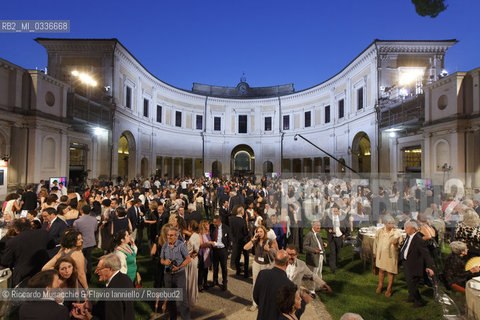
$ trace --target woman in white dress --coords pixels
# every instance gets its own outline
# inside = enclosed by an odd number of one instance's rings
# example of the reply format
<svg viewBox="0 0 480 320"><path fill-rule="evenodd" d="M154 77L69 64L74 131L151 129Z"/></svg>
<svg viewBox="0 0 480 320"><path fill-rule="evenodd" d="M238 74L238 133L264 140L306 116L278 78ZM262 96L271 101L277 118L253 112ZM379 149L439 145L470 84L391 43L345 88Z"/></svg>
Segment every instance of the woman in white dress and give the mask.
<svg viewBox="0 0 480 320"><path fill-rule="evenodd" d="M198 299L198 253L200 246L200 236L198 232L199 228L198 223L194 220L189 222L188 230L191 234L189 239L187 243L187 247L191 258L191 262L186 266L186 272L187 292L190 306L194 306Z"/></svg>

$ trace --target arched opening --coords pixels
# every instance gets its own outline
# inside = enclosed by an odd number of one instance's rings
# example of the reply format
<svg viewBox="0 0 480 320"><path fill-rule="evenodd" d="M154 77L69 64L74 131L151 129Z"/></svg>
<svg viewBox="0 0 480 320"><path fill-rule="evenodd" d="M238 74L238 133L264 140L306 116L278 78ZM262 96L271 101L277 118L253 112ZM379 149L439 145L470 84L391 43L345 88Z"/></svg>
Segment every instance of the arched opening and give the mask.
<svg viewBox="0 0 480 320"><path fill-rule="evenodd" d="M222 173L222 165L220 161L214 161L212 164L212 176L215 177L221 177Z"/></svg>
<svg viewBox="0 0 480 320"><path fill-rule="evenodd" d="M367 173L371 172L371 145L370 140L368 136L365 132L359 132L354 138L352 144L352 162L353 168L359 172Z"/></svg>
<svg viewBox="0 0 480 320"><path fill-rule="evenodd" d="M250 146L241 144L237 146L232 150L231 157L231 174L235 176L239 176L240 175L244 176L253 175L255 172L255 156L253 150Z"/></svg>
<svg viewBox="0 0 480 320"><path fill-rule="evenodd" d="M149 178L150 175L148 171L148 159L144 157L141 161L141 175L143 179Z"/></svg>
<svg viewBox="0 0 480 320"><path fill-rule="evenodd" d="M118 144L118 176L126 181L135 177L136 172L135 167L135 140L133 135L128 131L124 131L120 137ZM148 168L148 161L147 166ZM143 170L142 173L143 176Z"/></svg>
<svg viewBox="0 0 480 320"><path fill-rule="evenodd" d="M263 175L266 176L271 176L271 173L273 173L273 163L270 161L265 161L263 164Z"/></svg>

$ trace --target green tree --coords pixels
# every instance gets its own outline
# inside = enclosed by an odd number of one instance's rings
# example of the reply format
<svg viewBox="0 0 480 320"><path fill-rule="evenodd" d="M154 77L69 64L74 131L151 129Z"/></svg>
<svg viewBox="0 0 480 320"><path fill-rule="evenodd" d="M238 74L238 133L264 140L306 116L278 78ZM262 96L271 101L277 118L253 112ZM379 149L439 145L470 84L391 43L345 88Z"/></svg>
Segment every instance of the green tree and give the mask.
<svg viewBox="0 0 480 320"><path fill-rule="evenodd" d="M447 5L444 4L445 0L412 0L412 2L415 6L416 11L421 17L429 16L432 18L434 18L440 13L447 9Z"/></svg>

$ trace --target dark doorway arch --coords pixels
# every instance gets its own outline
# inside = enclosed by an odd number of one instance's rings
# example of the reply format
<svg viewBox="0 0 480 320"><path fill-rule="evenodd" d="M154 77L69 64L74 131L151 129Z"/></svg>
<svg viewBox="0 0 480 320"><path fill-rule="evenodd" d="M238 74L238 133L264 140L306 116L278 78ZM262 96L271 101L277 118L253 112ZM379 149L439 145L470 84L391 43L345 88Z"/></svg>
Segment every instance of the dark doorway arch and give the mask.
<svg viewBox="0 0 480 320"><path fill-rule="evenodd" d="M352 144L352 162L353 168L359 172L367 173L371 172L371 145L370 140L368 136L365 132L359 132L354 138Z"/></svg>
<svg viewBox="0 0 480 320"><path fill-rule="evenodd" d="M241 175L246 176L255 174L255 157L253 149L250 146L243 144L237 146L232 150L231 155L231 174L235 176Z"/></svg>
<svg viewBox="0 0 480 320"><path fill-rule="evenodd" d="M135 158L136 148L135 139L133 135L130 131L124 131L121 135L118 142L118 168L117 173L119 177L126 179L133 179L136 174L136 169Z"/></svg>

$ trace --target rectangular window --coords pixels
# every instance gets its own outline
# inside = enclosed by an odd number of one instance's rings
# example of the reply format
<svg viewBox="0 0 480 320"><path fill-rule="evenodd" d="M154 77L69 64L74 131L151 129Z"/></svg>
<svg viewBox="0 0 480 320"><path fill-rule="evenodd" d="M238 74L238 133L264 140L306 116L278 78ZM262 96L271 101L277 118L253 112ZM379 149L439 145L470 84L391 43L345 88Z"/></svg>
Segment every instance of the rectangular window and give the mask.
<svg viewBox="0 0 480 320"><path fill-rule="evenodd" d="M247 133L247 115L239 115L238 120L238 133Z"/></svg>
<svg viewBox="0 0 480 320"><path fill-rule="evenodd" d="M289 115L284 115L283 118L283 130L288 130L290 129L289 120Z"/></svg>
<svg viewBox="0 0 480 320"><path fill-rule="evenodd" d="M311 125L311 111L307 111L306 113L305 111L305 128L310 127Z"/></svg>
<svg viewBox="0 0 480 320"><path fill-rule="evenodd" d="M162 106L158 105L157 106L157 112L156 117L157 117L156 119L158 123L161 123L162 121Z"/></svg>
<svg viewBox="0 0 480 320"><path fill-rule="evenodd" d="M221 129L221 117L214 117L214 131L220 131Z"/></svg>
<svg viewBox="0 0 480 320"><path fill-rule="evenodd" d="M339 118L343 118L344 116L344 99L342 99L338 101L338 110Z"/></svg>
<svg viewBox="0 0 480 320"><path fill-rule="evenodd" d="M149 101L148 99L144 99L144 103L143 114L144 117L148 117L149 115Z"/></svg>
<svg viewBox="0 0 480 320"><path fill-rule="evenodd" d="M218 117L214 117L213 120L213 129L214 131L218 131L222 130L222 118Z"/></svg>
<svg viewBox="0 0 480 320"><path fill-rule="evenodd" d="M271 131L272 129L272 117L265 117L265 129L263 130L267 131Z"/></svg>
<svg viewBox="0 0 480 320"><path fill-rule="evenodd" d="M203 116L201 115L196 115L196 129L198 130L202 130L203 128Z"/></svg>
<svg viewBox="0 0 480 320"><path fill-rule="evenodd" d="M182 112L178 111L176 111L175 118L176 118L175 121L175 126L177 127L181 127L182 125Z"/></svg>
<svg viewBox="0 0 480 320"><path fill-rule="evenodd" d="M330 121L330 107L329 105L325 107L325 123L329 123Z"/></svg>
<svg viewBox="0 0 480 320"><path fill-rule="evenodd" d="M132 105L132 88L128 86L126 88L126 102L125 104L127 108L131 109Z"/></svg>
<svg viewBox="0 0 480 320"><path fill-rule="evenodd" d="M357 110L361 110L363 107L364 100L363 95L363 87L362 87L357 90Z"/></svg>

